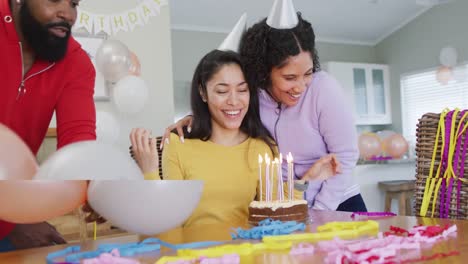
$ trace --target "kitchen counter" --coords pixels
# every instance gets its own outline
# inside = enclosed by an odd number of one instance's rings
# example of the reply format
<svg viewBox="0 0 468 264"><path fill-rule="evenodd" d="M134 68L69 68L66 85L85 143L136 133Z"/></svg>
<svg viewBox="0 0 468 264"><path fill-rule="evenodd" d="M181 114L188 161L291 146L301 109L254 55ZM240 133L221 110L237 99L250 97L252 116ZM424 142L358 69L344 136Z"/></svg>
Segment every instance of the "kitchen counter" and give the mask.
<svg viewBox="0 0 468 264"><path fill-rule="evenodd" d="M416 173L416 164L415 160L401 160L398 163L396 160L385 163L371 164L361 164L356 167L353 173L354 179L360 186L362 195L367 207L368 211L384 211L385 193L380 189L377 184L381 181L402 180L414 180ZM392 201L392 212L397 213L397 201Z"/></svg>

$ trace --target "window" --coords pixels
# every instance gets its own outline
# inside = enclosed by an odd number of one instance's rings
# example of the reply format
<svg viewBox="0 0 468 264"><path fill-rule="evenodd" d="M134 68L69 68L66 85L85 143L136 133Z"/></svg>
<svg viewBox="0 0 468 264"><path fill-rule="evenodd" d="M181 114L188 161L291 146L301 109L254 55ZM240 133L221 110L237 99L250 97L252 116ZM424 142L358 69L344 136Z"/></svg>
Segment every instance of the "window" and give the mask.
<svg viewBox="0 0 468 264"><path fill-rule="evenodd" d="M403 129L403 136L412 143L416 142L416 126L420 117L427 112L440 113L444 108L448 108L452 110L456 108L464 109L468 109L468 63L454 68L452 72L452 79L445 85L441 84L436 78L437 69L426 70L422 72L408 74L402 75L401 80L402 115Z"/></svg>

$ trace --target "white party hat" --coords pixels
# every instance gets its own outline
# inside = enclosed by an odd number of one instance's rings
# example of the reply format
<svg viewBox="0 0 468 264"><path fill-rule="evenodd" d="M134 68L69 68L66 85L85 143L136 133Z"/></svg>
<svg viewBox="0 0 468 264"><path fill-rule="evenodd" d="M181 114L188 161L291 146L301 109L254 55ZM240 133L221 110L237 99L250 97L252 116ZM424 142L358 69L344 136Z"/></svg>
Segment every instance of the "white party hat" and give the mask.
<svg viewBox="0 0 468 264"><path fill-rule="evenodd" d="M240 18L232 30L222 43L218 48L218 50L230 50L236 52L238 52L241 39L243 34L246 30L246 22L247 16L245 12Z"/></svg>
<svg viewBox="0 0 468 264"><path fill-rule="evenodd" d="M275 0L269 15L266 22L271 28L280 29L291 29L298 25L298 17L293 4L291 0Z"/></svg>

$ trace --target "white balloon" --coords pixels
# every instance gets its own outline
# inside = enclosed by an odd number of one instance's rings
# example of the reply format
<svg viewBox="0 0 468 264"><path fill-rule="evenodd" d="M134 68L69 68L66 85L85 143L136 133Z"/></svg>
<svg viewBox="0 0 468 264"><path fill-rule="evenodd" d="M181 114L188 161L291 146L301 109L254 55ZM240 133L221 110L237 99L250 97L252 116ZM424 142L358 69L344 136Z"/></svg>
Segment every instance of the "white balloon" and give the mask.
<svg viewBox="0 0 468 264"><path fill-rule="evenodd" d="M453 79L458 82L460 83L464 82L468 80L468 66L465 66L454 70L453 73Z"/></svg>
<svg viewBox="0 0 468 264"><path fill-rule="evenodd" d="M154 235L182 225L185 220L189 217L200 201L203 189L203 181L181 180L165 180L161 181L137 180L132 181L92 181L89 186L88 191L88 200L92 208L103 217L119 228L132 232L147 235Z"/></svg>
<svg viewBox="0 0 468 264"><path fill-rule="evenodd" d="M120 135L120 125L119 123L112 113L107 112L103 111L98 111L96 114L96 129L97 139L99 142L110 143L110 144L115 143L118 139Z"/></svg>
<svg viewBox="0 0 468 264"><path fill-rule="evenodd" d="M144 107L148 97L148 88L144 80L136 76L131 75L123 78L114 86L113 91L113 100L117 108L120 112L125 113L132 114L140 112Z"/></svg>
<svg viewBox="0 0 468 264"><path fill-rule="evenodd" d="M456 49L450 46L447 46L443 48L440 53L440 63L445 66L449 67L453 67L457 65L457 53Z"/></svg>
<svg viewBox="0 0 468 264"><path fill-rule="evenodd" d="M98 70L102 73L105 79L112 82L116 82L125 76L129 74L129 70L131 66L131 55L130 51L126 45L119 41L114 39L110 39L103 42L96 53L96 62Z"/></svg>
<svg viewBox="0 0 468 264"><path fill-rule="evenodd" d="M68 180L101 180L124 179L144 179L142 173L136 164L129 155L114 146L101 143L94 141L84 141L69 145L61 149L56 152L42 164L38 172L33 179Z"/></svg>

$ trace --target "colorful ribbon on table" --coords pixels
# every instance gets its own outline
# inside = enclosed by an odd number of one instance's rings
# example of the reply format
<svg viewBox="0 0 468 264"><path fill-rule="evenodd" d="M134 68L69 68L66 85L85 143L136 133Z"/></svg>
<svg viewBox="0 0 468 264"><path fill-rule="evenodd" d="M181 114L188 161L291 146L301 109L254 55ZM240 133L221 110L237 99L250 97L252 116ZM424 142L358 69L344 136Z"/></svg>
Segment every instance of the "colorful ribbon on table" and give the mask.
<svg viewBox="0 0 468 264"><path fill-rule="evenodd" d="M458 228L454 225L445 227L437 226L417 226L409 230L393 226L391 226L389 231L384 233L379 233L377 238L360 240L348 241L337 239L330 241L322 241L317 244L317 249L323 252L328 252L324 263L409 263L434 258L440 258L450 256L457 253L453 252L447 253L439 253L430 257L422 256L420 250L422 246L432 244L440 240L456 234Z"/></svg>
<svg viewBox="0 0 468 264"><path fill-rule="evenodd" d="M350 217L353 219L357 217L355 216L359 216L376 217L381 217L396 216L396 214L391 212L353 212Z"/></svg>
<svg viewBox="0 0 468 264"><path fill-rule="evenodd" d="M240 256L235 254L228 254L223 256L215 258L200 257L196 259L195 259L191 257L171 257L173 256L165 257L161 258L157 263L158 263L162 260L164 264L236 264L240 263Z"/></svg>
<svg viewBox="0 0 468 264"><path fill-rule="evenodd" d="M308 254L313 255L315 251L315 247L311 244L305 243L300 243L298 244L293 246L291 249L289 254L292 255L301 255Z"/></svg>
<svg viewBox="0 0 468 264"><path fill-rule="evenodd" d="M409 230L397 227L391 226L389 231L383 234L378 232L379 226L376 221L370 221L333 222L317 227L317 233L295 234L263 237L263 243L250 243L219 245L225 242L201 242L173 245L155 238L150 238L138 243L114 244L101 244L96 251L80 252L80 247L73 246L47 256L47 263L53 263L54 259L65 257L65 261L69 263L78 263L82 259L86 259L86 264L106 264L110 263L129 264L137 264L136 260L121 258L121 256L129 257L138 254L159 250L163 246L173 249L177 249L177 256L165 256L159 259L155 264L181 264L202 263L206 264L219 263L240 263L241 257L253 257L256 253L275 252L287 252L291 255L314 254L315 247L307 242L318 242L317 249L321 251L330 252L327 258L329 263L344 259L351 263L358 263L365 260L371 263L378 260L394 258L395 261L412 261L416 259L423 260L450 256L458 252L440 253L429 257L409 255L402 258L395 258L399 254L401 249L419 249L421 243L432 243L456 233L457 229L455 225L451 226L417 226ZM347 241L341 239L357 238L361 236L373 236L378 233L378 238ZM274 221L267 222L265 226L271 226L279 224ZM283 225L286 230L291 225Z"/></svg>
<svg viewBox="0 0 468 264"><path fill-rule="evenodd" d="M60 258L64 257L66 262L73 263L77 263L82 259L88 259L97 258L103 254L109 254L116 248L119 252L119 256L130 257L138 254L160 250L161 246L176 250L185 249L192 249L201 248L224 244L225 242L210 241L181 244L174 245L155 238L149 238L139 243L113 244L103 244L98 246L97 250L93 251L80 252L80 246L75 246L69 247L63 250L49 254L47 257L47 263L49 264L54 263L54 259ZM259 226L246 230L239 228L234 229L235 233L231 234L233 239L260 239L266 235L276 235L291 234L292 232L305 230L305 224L292 221L285 222L279 221L274 221L270 219L267 219L260 222Z"/></svg>
<svg viewBox="0 0 468 264"><path fill-rule="evenodd" d="M270 236L283 235L290 234L297 231L304 231L306 227L304 223L299 223L295 221L290 221L284 222L277 220L266 219L259 222L258 226L254 227L250 229L246 229L238 228L234 229L235 233L231 233L232 239L255 239L259 240L266 236Z"/></svg>
<svg viewBox="0 0 468 264"><path fill-rule="evenodd" d="M116 248L109 253L102 253L99 257L90 259L85 259L82 264L140 264L140 262L139 261L127 258L121 258L120 253Z"/></svg>
<svg viewBox="0 0 468 264"><path fill-rule="evenodd" d="M287 241L291 241L295 243L299 243L303 242L314 243L320 241L333 239L337 237L344 239L350 239L357 238L363 236L375 236L379 230L379 226L378 222L371 220L365 221L337 222L331 222L321 226L317 227L317 233L308 233L296 234L277 236L265 236L262 241L265 243L275 243Z"/></svg>
<svg viewBox="0 0 468 264"><path fill-rule="evenodd" d="M315 246L309 243L293 243L299 241L293 237L293 242L286 239L255 244L249 243L224 245L203 249L194 249L178 250L178 256L171 256L163 257L156 262L156 264L181 264L198 263L203 256L214 259L219 259L225 256L230 256L235 255L241 258L250 257L260 253L279 252L285 253L289 251L289 255L293 256L307 254L314 254L316 249L322 252L327 252L326 263L342 263L343 260L348 263L362 263L367 261L367 263L398 263L402 262L409 263L417 261L441 258L458 254L458 252L438 253L431 256L421 256L419 249L425 244L431 244L457 233L457 226L417 226L409 230L392 226L388 232L378 234L377 238L354 240L343 240L336 237L330 241L321 241ZM332 230L336 232L365 226L368 224L362 223L353 226L352 222L334 222L319 227L318 230L326 232L331 232ZM278 237L292 238L288 235ZM217 263L226 263L218 261Z"/></svg>
<svg viewBox="0 0 468 264"><path fill-rule="evenodd" d="M370 221L360 222L355 221L349 222L333 222L317 227L318 233L312 233L268 236L263 236L262 243L248 243L223 245L204 249L194 249L178 250L178 257L173 256L163 257L155 264L179 263L173 261L184 261L193 260L203 256L207 257L216 258L228 254L235 254L244 257L263 252L276 251L290 251L291 254L305 254L305 252L313 253L313 247L303 242L314 242L324 240L332 239L336 237L349 238L355 238L364 235L374 235L378 233L379 226L377 222L369 220ZM264 224L271 224L276 221L268 222ZM288 225L282 225L287 229Z"/></svg>
<svg viewBox="0 0 468 264"><path fill-rule="evenodd" d="M459 111L458 109L451 111L444 109L440 115L433 151L429 173L425 186L422 204L420 210L420 216L426 216L430 201L431 196L433 196L432 203L431 217L433 217L436 209L436 202L440 195L439 212L440 218L447 218L450 214L450 203L454 180L457 181L457 217L460 209L460 198L461 184L468 181L463 178L464 174L464 167L466 156L466 149L468 145L468 136L463 142L462 136L466 131L468 124L467 118L468 114L468 110ZM442 139L440 150L441 161L435 171L435 161L439 147L439 138ZM455 125L459 114L461 115L458 126Z"/></svg>
<svg viewBox="0 0 468 264"><path fill-rule="evenodd" d="M119 256L127 257L131 257L136 255L160 250L161 246L176 250L190 248L200 248L223 244L226 242L212 241L208 241L189 243L174 245L155 238L149 238L139 242L120 244L102 244L98 246L97 250L91 251L80 252L81 248L78 246L72 246L50 254L45 258L48 264L58 263L53 260L60 258L64 258L67 263L79 263L83 259L90 259L97 258L103 254L110 253L114 250L119 250Z"/></svg>

